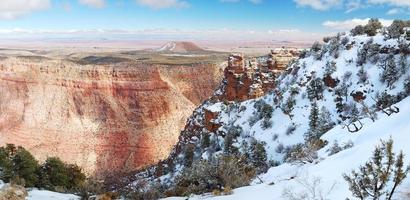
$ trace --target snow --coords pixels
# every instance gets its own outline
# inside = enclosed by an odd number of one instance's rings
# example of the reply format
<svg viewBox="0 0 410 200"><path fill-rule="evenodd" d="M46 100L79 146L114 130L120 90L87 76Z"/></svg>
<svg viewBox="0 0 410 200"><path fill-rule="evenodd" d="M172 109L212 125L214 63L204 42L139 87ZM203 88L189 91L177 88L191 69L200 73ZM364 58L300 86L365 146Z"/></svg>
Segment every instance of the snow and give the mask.
<svg viewBox="0 0 410 200"><path fill-rule="evenodd" d="M27 198L27 200L77 200L81 199L77 196L72 194L65 194L48 191L44 190L33 189L28 192L29 194Z"/></svg>
<svg viewBox="0 0 410 200"><path fill-rule="evenodd" d="M27 196L26 200L78 200L81 198L77 196L72 194L66 194L48 191L46 190L40 190L33 188L32 189L28 189L28 198ZM0 181L0 188L4 187L5 185L6 184L2 181Z"/></svg>
<svg viewBox="0 0 410 200"><path fill-rule="evenodd" d="M398 49L398 39L387 39L381 34L371 37L363 35L353 36L348 34L339 36L348 39L351 49L341 44L338 50L339 56L330 55L329 50L318 60L312 51L304 58L298 60L282 75L277 80L277 89L270 94L260 98L237 103L208 103L201 108L220 113L215 121L222 125L218 130L224 132L231 127L241 127L243 131L233 145L239 147L244 142L254 139L264 144L269 161L283 161L283 153L276 150L279 145L289 146L304 142L304 135L309 128L309 117L311 109L311 102L307 96L307 86L314 77L322 79L324 77L327 62L335 62L336 70L331 77L340 81L336 88L325 87L322 99L316 101L320 111L323 106L330 113L331 119L335 123L340 120L335 101L336 94L334 89L340 89L344 83L347 90L343 102L347 105L355 105L359 111L366 109L376 110L376 97L383 92L393 95L399 95L403 90L403 83L405 78L410 76L410 70L405 71L391 88L380 80L381 67L379 66L389 54L379 53L380 58L377 63L366 62L361 66L357 66L358 52L370 40L382 47ZM319 151L319 163L299 166L286 163L272 168L265 174L258 175L263 180L263 184L256 178L251 186L235 189L233 195L214 197L210 194L190 197L191 199L287 199L282 195L286 189L291 190L296 193L306 190L303 185L316 185L326 198L333 200L351 198L347 184L342 177L342 173L347 173L361 165L369 158L375 146L380 143L381 139L388 139L391 135L395 142L395 148L398 152L401 148L410 157L410 147L406 146L410 138L406 131L410 129L410 118L406 115L410 110L410 99L408 98L397 104L401 110L398 114L394 114L389 117L381 112L376 113L376 122L371 121L364 111L357 115L363 125L363 129L355 133L350 133L344 125L350 122L359 123L347 120L339 124L322 136L322 139L328 141L328 145ZM262 129L262 120L250 124L250 120L258 114L254 104L262 100L273 107L271 122L273 127ZM345 144L354 143L353 147L331 156L327 152L336 141L341 147ZM293 98L296 103L290 117L280 109L285 106L289 97ZM358 103L352 98L351 94L362 90L366 97L362 102ZM367 72L368 78L366 82L361 83L357 74L362 67ZM222 152L217 152L211 155L206 151L201 153L203 160ZM287 134L287 130L290 126L295 126L295 131L291 134ZM223 146L223 137L214 135L219 143ZM406 180L402 187L410 187L410 180ZM330 43L326 43L325 48L331 48ZM396 64L400 55L395 55ZM347 74L351 74L350 78L345 78ZM409 55L405 57L409 63ZM200 122L197 117L193 120ZM169 198L173 199L186 199L184 198ZM218 95L223 90L218 90ZM409 164L410 159L406 158ZM295 89L299 92L294 93Z"/></svg>
<svg viewBox="0 0 410 200"><path fill-rule="evenodd" d="M352 169L356 169L367 161L370 157L375 146L379 145L381 140L385 140L392 137L394 141L394 149L396 153L401 150L408 156L405 158L406 163L410 163L410 147L408 143L410 136L407 131L410 130L410 119L407 114L410 113L410 97L395 105L401 109L399 113L389 116L385 115L375 122L367 121L363 129L356 133L349 133L339 125L325 134L322 138L331 141L335 140L342 141L353 141L354 147L340 152L331 156L327 156L323 149L319 154L322 159L318 164L296 165L284 164L270 169L267 173L260 176L264 183L258 185L256 180L253 185L235 189L232 195L224 196L213 196L209 194L193 196L189 199L236 200L258 199L263 200L277 200L286 199L283 195L287 188L296 193L306 190L300 183L313 183L312 180L320 180L317 185L318 191L322 191L326 199L339 200L343 200L347 198L352 198L347 185L342 176L343 173L349 173ZM410 186L409 177L399 188L396 199L404 199L402 192L406 191ZM166 198L169 200L181 200L187 198L177 198Z"/></svg>

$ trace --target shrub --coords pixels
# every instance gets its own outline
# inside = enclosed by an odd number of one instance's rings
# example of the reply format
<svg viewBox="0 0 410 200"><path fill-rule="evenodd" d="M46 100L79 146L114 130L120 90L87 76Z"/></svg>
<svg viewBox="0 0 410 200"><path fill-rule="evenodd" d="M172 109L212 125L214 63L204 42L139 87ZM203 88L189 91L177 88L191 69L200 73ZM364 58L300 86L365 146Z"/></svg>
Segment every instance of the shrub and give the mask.
<svg viewBox="0 0 410 200"><path fill-rule="evenodd" d="M344 174L343 177L348 182L350 190L354 196L360 199L365 199L368 197L377 200L381 198L391 200L396 190L397 186L401 184L406 177L410 169L409 167L404 167L404 155L402 151L396 157L393 151L393 140L391 139L387 141L382 141L382 145L375 148L372 158L362 166L360 167L358 171L353 170L350 175Z"/></svg>
<svg viewBox="0 0 410 200"><path fill-rule="evenodd" d="M22 147L15 148L15 145L7 145L6 149L2 147L0 150L2 156L1 163L5 165L0 166L5 172L4 177L2 177L4 181L9 182L12 180L23 179L23 181L27 187L31 187L35 186L38 180L38 177L36 173L39 167L38 163L32 155Z"/></svg>
<svg viewBox="0 0 410 200"><path fill-rule="evenodd" d="M365 30L363 26L361 25L359 25L357 26L351 30L351 33L353 36L362 35L365 33Z"/></svg>
<svg viewBox="0 0 410 200"><path fill-rule="evenodd" d="M410 95L410 76L409 76L405 78L403 85L404 91L406 95Z"/></svg>
<svg viewBox="0 0 410 200"><path fill-rule="evenodd" d="M194 162L191 168L185 168L181 175L176 178L176 195L186 196L192 194L200 194L215 191L220 191L224 188L235 188L248 185L255 174L253 167L243 162L244 159L234 156L222 156L213 161L202 160Z"/></svg>
<svg viewBox="0 0 410 200"><path fill-rule="evenodd" d="M15 145L9 144L0 148L0 158L1 180L18 184L29 187L35 187L44 188L55 191L66 192L66 190L72 190L76 189L82 185L86 178L79 167L75 165L67 165L57 158L49 158L40 166L37 160L33 156L33 155L22 147L15 147Z"/></svg>
<svg viewBox="0 0 410 200"><path fill-rule="evenodd" d="M265 172L263 171L267 170L267 154L263 144L255 140L255 141L252 142L250 147L251 153L250 160L253 165L253 166L257 167L257 171L260 172Z"/></svg>
<svg viewBox="0 0 410 200"><path fill-rule="evenodd" d="M309 100L313 101L315 100L319 100L323 98L324 85L321 79L319 78L312 78L314 79L310 81L308 86L307 87L307 91Z"/></svg>
<svg viewBox="0 0 410 200"><path fill-rule="evenodd" d="M369 36L374 36L378 33L376 32L383 27L381 23L378 19L373 18L369 20L368 24L364 26L364 32Z"/></svg>
<svg viewBox="0 0 410 200"><path fill-rule="evenodd" d="M286 136L287 134L288 136L293 134L296 130L296 128L297 128L295 124L290 124L292 125L289 125L285 132Z"/></svg>
<svg viewBox="0 0 410 200"><path fill-rule="evenodd" d="M286 148L285 151L284 161L293 164L301 164L314 163L318 158L317 151L325 145L325 142L321 140L317 140L315 141L311 141L305 144L300 143Z"/></svg>
<svg viewBox="0 0 410 200"><path fill-rule="evenodd" d="M381 66L381 67L383 70L380 76L380 80L383 82L387 83L387 86L391 88L396 81L400 78L400 72L397 66L393 55L390 55L387 59Z"/></svg>
<svg viewBox="0 0 410 200"><path fill-rule="evenodd" d="M398 38L403 34L405 33L404 29L406 26L406 25L405 21L399 20L394 20L392 24L387 28L387 34L389 38Z"/></svg>

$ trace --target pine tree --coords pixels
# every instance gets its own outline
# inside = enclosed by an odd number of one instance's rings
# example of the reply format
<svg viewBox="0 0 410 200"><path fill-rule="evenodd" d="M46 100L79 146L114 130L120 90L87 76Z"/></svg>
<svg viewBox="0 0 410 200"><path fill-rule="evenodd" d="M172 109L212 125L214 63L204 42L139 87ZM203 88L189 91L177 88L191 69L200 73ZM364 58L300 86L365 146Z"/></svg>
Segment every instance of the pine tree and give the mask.
<svg viewBox="0 0 410 200"><path fill-rule="evenodd" d="M311 101L318 100L322 99L323 97L324 84L320 78L313 78L315 79L311 80L307 88L308 97Z"/></svg>
<svg viewBox="0 0 410 200"><path fill-rule="evenodd" d="M369 20L368 24L364 26L364 30L367 35L370 36L375 36L377 34L377 30L381 29L383 27L381 23L378 19L373 18Z"/></svg>
<svg viewBox="0 0 410 200"><path fill-rule="evenodd" d="M395 60L393 55L390 55L387 59L385 63L381 66L383 70L382 75L381 73L380 79L382 82L386 82L388 87L391 88L395 82L399 79L400 75L399 69L397 68Z"/></svg>
<svg viewBox="0 0 410 200"><path fill-rule="evenodd" d="M404 168L404 164L403 162L404 156L401 151L397 157L393 151L393 140L391 139L386 142L383 141L381 146L376 147L373 153L373 157L364 165L360 167L358 171L353 170L350 175L344 174L343 177L348 182L350 190L354 196L362 200L366 199L369 197L374 200L378 200L382 198L387 200L391 200L396 190L397 186L401 184L406 177L410 169L409 167Z"/></svg>
<svg viewBox="0 0 410 200"><path fill-rule="evenodd" d="M53 157L47 159L40 169L40 174L41 186L47 189L54 190L56 186L62 187L68 189L70 185L70 179L68 171L64 162L62 162L59 158Z"/></svg>
<svg viewBox="0 0 410 200"><path fill-rule="evenodd" d="M329 62L329 60L326 64L325 69L325 75L329 75L333 74L336 70L336 63L334 62Z"/></svg>
<svg viewBox="0 0 410 200"><path fill-rule="evenodd" d="M335 126L335 124L332 120L331 114L326 108L322 106L320 112L320 114L318 120L318 127L317 129L319 139L324 133L325 133L331 129Z"/></svg>
<svg viewBox="0 0 410 200"><path fill-rule="evenodd" d="M316 101L312 103L309 118L309 129L305 136L305 140L308 141L312 141L316 139L319 139L319 110Z"/></svg>
<svg viewBox="0 0 410 200"><path fill-rule="evenodd" d="M259 170L257 171L261 172L266 170L267 166L267 154L263 144L259 142L255 141L251 144L251 150L252 154L251 155L251 160L254 166L256 166Z"/></svg>
<svg viewBox="0 0 410 200"><path fill-rule="evenodd" d="M369 77L368 78L368 73L365 71L363 66L362 65L358 71L357 75L359 79L359 83L363 83L364 84L368 81Z"/></svg>
<svg viewBox="0 0 410 200"><path fill-rule="evenodd" d="M30 187L34 187L38 180L38 177L36 173L38 169L39 166L37 161L28 151L21 147L18 147L16 152L12 159L13 165L14 177L16 177L24 179L25 185L25 186Z"/></svg>

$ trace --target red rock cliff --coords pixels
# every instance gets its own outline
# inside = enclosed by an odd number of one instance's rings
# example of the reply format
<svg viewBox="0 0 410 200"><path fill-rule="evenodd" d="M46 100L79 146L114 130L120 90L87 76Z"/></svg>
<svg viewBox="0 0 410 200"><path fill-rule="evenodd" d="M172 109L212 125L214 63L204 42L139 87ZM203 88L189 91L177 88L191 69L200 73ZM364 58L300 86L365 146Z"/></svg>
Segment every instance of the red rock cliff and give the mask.
<svg viewBox="0 0 410 200"><path fill-rule="evenodd" d="M76 163L90 173L96 173L100 175L107 171L130 171L156 162L167 157L173 145L177 142L180 130L184 127L187 118L198 104L210 95L219 82L219 69L214 65L180 66L171 67L161 66L147 66L143 64L130 63L111 66L104 66L80 65L65 61L57 61L51 60L39 62L25 60L14 58L10 58L0 62L0 145L11 143L23 146L31 151L39 160L43 160L50 156L57 156L69 163Z"/></svg>

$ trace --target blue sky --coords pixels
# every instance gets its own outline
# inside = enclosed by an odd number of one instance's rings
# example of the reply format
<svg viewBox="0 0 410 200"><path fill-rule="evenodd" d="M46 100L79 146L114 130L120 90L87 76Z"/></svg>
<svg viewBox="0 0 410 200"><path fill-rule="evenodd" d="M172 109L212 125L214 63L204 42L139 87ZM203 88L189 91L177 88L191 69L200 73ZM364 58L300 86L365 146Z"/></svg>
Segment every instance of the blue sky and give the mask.
<svg viewBox="0 0 410 200"><path fill-rule="evenodd" d="M366 19L372 17L382 18L387 24L392 19L400 18L404 19L409 18L410 0L1 0L0 5L0 32L3 36L11 33L28 34L55 34L77 33L95 35L112 33L119 34L125 31L127 35L150 34L195 34L205 36L222 32L228 37L232 34L236 37L245 34L256 35L255 38L263 35L300 35L305 32L314 35L319 35L348 29L355 25L365 23Z"/></svg>

